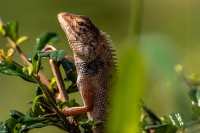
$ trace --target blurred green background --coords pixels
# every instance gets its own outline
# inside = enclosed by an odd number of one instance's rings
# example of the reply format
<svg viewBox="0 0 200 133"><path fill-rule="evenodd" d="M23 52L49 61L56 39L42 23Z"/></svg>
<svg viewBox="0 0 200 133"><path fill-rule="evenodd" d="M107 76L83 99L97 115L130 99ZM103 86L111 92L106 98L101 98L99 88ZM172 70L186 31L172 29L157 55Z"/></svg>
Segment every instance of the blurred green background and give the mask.
<svg viewBox="0 0 200 133"><path fill-rule="evenodd" d="M3 21L16 20L20 23L20 34L29 36L30 40L25 44L21 46L29 55L34 47L35 39L39 34L49 31L58 32L60 36L60 42L56 45L57 48L66 50L66 54L71 54L65 38L64 34L58 24L56 16L60 12L66 11L89 16L98 27L109 34L113 42L118 54L128 43L130 50L132 47L134 54L136 47L143 62L146 77L144 82L140 82L141 84L145 84L145 90L142 98L147 105L160 115L165 115L171 112L181 112L185 117L185 119L190 119L191 111L189 100L187 96L187 90L183 83L180 83L174 70L174 66L177 64L182 64L187 71L190 72L200 73L200 63L198 54L200 49L199 43L200 39L199 36L200 28L199 24L200 20L199 12L200 1L194 0L169 0L165 1L159 0L103 0L99 1L89 0L5 0L0 0L0 15ZM8 116L9 109L15 109L26 112L28 102L33 98L34 86L16 77L0 76L0 120L5 120ZM63 132L53 127L49 127L41 130L36 130L32 132L43 132L47 131L50 133ZM127 68L133 65L130 65L138 59L136 58L125 58L130 64ZM126 79L133 76L127 73L129 70L127 69ZM3 41L0 41L0 44L3 48ZM141 74L139 70L136 74L137 75Z"/></svg>

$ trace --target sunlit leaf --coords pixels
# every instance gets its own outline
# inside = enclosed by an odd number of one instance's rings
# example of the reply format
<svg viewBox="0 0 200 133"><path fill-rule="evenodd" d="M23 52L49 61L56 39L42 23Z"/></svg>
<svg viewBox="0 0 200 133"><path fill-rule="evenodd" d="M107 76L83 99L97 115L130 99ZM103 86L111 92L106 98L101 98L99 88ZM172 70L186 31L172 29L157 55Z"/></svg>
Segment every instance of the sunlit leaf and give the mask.
<svg viewBox="0 0 200 133"><path fill-rule="evenodd" d="M0 49L0 61L3 61L6 57L5 53L3 49Z"/></svg>
<svg viewBox="0 0 200 133"><path fill-rule="evenodd" d="M56 85L56 78L54 76L51 80L50 85L51 89L55 87Z"/></svg>
<svg viewBox="0 0 200 133"><path fill-rule="evenodd" d="M3 36L5 36L6 32L4 28L3 22L2 21L0 17L0 34Z"/></svg>
<svg viewBox="0 0 200 133"><path fill-rule="evenodd" d="M28 41L28 37L26 36L22 36L18 38L16 42L16 44L20 44L26 41L27 39Z"/></svg>
<svg viewBox="0 0 200 133"><path fill-rule="evenodd" d="M10 48L10 50L9 48L7 52L6 59L7 61L12 62L14 53L16 51L12 48Z"/></svg>
<svg viewBox="0 0 200 133"><path fill-rule="evenodd" d="M32 65L33 73L37 74L39 71L41 67L41 60L40 55L39 57L37 53L36 55L33 56L32 61Z"/></svg>
<svg viewBox="0 0 200 133"><path fill-rule="evenodd" d="M22 78L27 81L32 82L36 82L34 78L31 76L30 76L23 71L23 67L15 62L10 63L10 62L5 61L1 61L0 64L0 73L8 75L17 76L21 77Z"/></svg>
<svg viewBox="0 0 200 133"><path fill-rule="evenodd" d="M6 36L10 37L14 42L16 42L18 38L18 23L15 21L11 21L7 23L6 24L4 28L6 32Z"/></svg>

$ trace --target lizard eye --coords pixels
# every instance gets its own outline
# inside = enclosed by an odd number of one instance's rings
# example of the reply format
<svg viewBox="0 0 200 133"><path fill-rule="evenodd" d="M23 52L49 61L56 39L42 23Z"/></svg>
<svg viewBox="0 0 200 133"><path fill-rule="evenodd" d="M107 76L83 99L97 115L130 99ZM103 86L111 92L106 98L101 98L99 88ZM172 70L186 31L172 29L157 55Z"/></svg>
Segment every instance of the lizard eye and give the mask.
<svg viewBox="0 0 200 133"><path fill-rule="evenodd" d="M83 22L77 22L80 26L84 26L86 24Z"/></svg>

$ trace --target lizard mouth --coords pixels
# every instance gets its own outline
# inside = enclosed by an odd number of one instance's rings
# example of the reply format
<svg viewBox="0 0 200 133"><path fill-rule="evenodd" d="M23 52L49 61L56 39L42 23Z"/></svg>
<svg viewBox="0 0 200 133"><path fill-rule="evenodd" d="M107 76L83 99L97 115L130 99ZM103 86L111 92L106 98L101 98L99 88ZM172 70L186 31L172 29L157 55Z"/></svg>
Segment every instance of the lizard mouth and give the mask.
<svg viewBox="0 0 200 133"><path fill-rule="evenodd" d="M71 21L70 23L71 17L69 16L73 16L68 13L62 12L63 13L59 13L57 17L62 29L65 31L69 31L68 30L71 26L70 25Z"/></svg>
<svg viewBox="0 0 200 133"><path fill-rule="evenodd" d="M58 20L60 24L62 29L64 30L66 35L68 39L68 41L76 41L76 38L74 30L74 23L73 25L74 14L69 13L65 12L61 12L63 13L59 13L57 17L58 17Z"/></svg>

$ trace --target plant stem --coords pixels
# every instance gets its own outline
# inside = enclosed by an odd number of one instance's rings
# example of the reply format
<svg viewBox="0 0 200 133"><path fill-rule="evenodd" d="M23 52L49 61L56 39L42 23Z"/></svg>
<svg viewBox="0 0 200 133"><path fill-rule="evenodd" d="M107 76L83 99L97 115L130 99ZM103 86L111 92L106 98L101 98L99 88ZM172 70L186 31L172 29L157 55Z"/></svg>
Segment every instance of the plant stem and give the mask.
<svg viewBox="0 0 200 133"><path fill-rule="evenodd" d="M56 79L57 86L59 91L59 94L58 99L59 99L64 102L67 100L68 100L68 96L66 92L65 91L65 84L64 84L62 76L58 65L57 62L56 63L53 59L49 59L49 63L53 74ZM51 45L46 45L44 49L42 50L45 52L49 52L54 51L57 49Z"/></svg>
<svg viewBox="0 0 200 133"><path fill-rule="evenodd" d="M52 107L54 111L63 122L65 126L66 124L66 128L69 133L80 133L80 131L78 127L75 123L73 123L66 119L66 116L57 108L55 99L53 97L51 94L51 93L48 88L41 83L40 80L37 80L39 85L40 85L40 86L42 90L43 94L45 94L45 97L46 95L48 101L47 101L51 107Z"/></svg>
<svg viewBox="0 0 200 133"><path fill-rule="evenodd" d="M56 79L57 86L59 90L59 94L58 99L62 100L64 102L69 99L68 98L68 97L66 93L65 92L65 87L62 76L57 63L52 59L49 59L49 63L51 67L53 74Z"/></svg>

